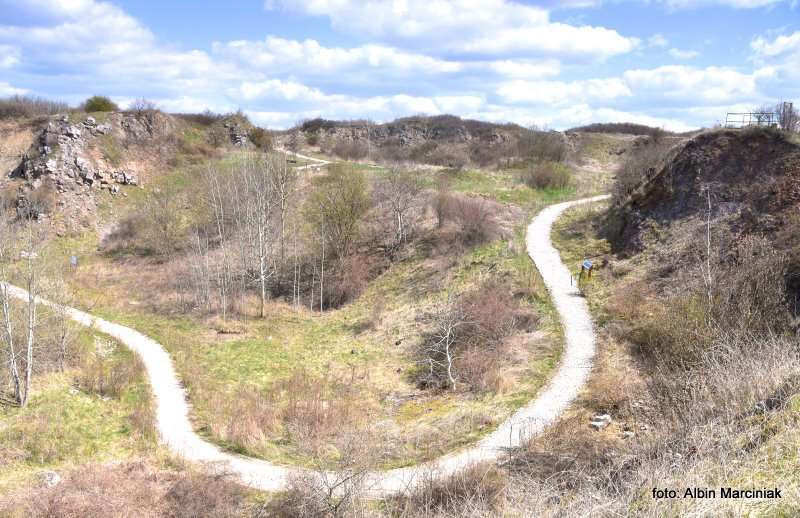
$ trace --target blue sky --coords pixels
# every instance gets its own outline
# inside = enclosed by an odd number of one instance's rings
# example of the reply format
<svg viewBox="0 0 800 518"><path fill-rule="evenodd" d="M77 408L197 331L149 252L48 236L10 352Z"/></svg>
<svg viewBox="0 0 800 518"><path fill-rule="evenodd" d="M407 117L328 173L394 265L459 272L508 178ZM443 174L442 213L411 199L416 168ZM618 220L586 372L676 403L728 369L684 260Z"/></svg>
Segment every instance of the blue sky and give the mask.
<svg viewBox="0 0 800 518"><path fill-rule="evenodd" d="M792 98L800 103L800 7L797 0L551 0L544 2L501 0L234 0L226 2L127 0L0 0L0 97L20 93L57 98L76 104L91 94L107 94L123 106L140 96L153 100L166 111L243 110L256 122L267 127L287 127L309 117L385 120L405 115L451 113L467 117L560 129L591 122L634 121L679 130L712 125L729 112Z"/></svg>

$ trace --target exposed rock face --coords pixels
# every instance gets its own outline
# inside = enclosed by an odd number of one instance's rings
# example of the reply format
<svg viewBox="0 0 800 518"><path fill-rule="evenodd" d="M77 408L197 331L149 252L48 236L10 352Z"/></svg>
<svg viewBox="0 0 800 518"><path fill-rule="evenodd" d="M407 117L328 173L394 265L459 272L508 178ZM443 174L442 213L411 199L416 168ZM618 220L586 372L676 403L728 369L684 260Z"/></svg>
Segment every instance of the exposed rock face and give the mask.
<svg viewBox="0 0 800 518"><path fill-rule="evenodd" d="M125 185L137 185L137 178L132 172L109 169L103 160L96 159L89 150L92 138L109 133L111 129L110 125L98 126L93 118L89 117L80 126L63 119L57 122L50 122L42 132L34 149L29 152L14 175L24 178L30 182L32 187L36 188L45 180L49 181L58 192L79 191L94 187L106 187L113 183L119 183ZM122 119L123 127L130 129L135 138L145 138L142 127L130 123L128 119Z"/></svg>
<svg viewBox="0 0 800 518"><path fill-rule="evenodd" d="M413 147L429 142L456 144L464 144L476 140L491 144L507 143L515 131L522 128L514 126L505 126L477 121L464 120L451 116L439 116L437 117L411 117L384 124L370 124L366 122L340 122L322 121L318 123L311 121L303 128L307 138L312 133L318 133L320 137L343 141L365 141L369 140L379 146L385 143L396 143L403 147Z"/></svg>
<svg viewBox="0 0 800 518"><path fill-rule="evenodd" d="M238 147L246 147L249 142L248 135L250 128L236 121L232 121L223 123L223 127L228 130L231 143Z"/></svg>
<svg viewBox="0 0 800 518"><path fill-rule="evenodd" d="M688 141L677 149L673 158L660 170L633 192L623 205L612 208L608 236L619 249L641 249L650 221L662 225L690 217L705 217L708 202L704 193L708 191L713 195L714 216L734 216L732 228L735 233L775 233L786 227L800 205L800 146L791 142L775 131L761 129L757 130L724 130L702 134Z"/></svg>
<svg viewBox="0 0 800 518"><path fill-rule="evenodd" d="M55 117L44 126L10 177L23 180L18 190L17 211L29 217L43 217L42 204L52 202L55 206L49 208L65 213L63 224L65 230L95 224L91 216L96 210L96 193L103 190L116 194L121 192L120 186L135 186L141 183L136 171L119 163L124 150L125 159L132 149L152 151L152 144L172 131L174 122L171 117L158 113L140 115L125 113L112 113L101 124L91 115L79 122L67 116ZM120 156L112 157L113 152Z"/></svg>

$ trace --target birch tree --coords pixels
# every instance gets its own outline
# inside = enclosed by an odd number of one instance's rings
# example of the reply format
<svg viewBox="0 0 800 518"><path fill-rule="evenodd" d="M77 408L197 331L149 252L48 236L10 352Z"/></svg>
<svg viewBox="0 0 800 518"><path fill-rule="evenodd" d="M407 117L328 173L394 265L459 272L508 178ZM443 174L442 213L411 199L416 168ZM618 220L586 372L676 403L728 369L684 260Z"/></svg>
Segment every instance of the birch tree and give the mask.
<svg viewBox="0 0 800 518"><path fill-rule="evenodd" d="M456 390L457 376L455 365L459 351L460 332L463 327L469 324L464 306L457 294L450 293L445 301L437 305L428 316L428 321L433 328L428 340L423 345L424 359L421 361L429 367L429 378L434 381L444 378L452 390Z"/></svg>
<svg viewBox="0 0 800 518"><path fill-rule="evenodd" d="M418 174L411 171L395 170L391 171L377 182L375 192L378 203L386 208L392 216L395 232L393 244L395 248L400 247L407 240L411 230L409 218L410 214L419 203L419 195L422 189L421 181Z"/></svg>
<svg viewBox="0 0 800 518"><path fill-rule="evenodd" d="M25 221L21 228L15 228L7 221L0 223L0 305L2 309L2 342L4 346L12 386L14 403L24 407L28 402L31 390L34 362L34 349L37 344L37 321L38 317L36 299L39 290L40 276L40 255L44 238L38 223L31 219ZM14 306L11 283L15 281L21 283L27 292L24 302L24 308L21 316ZM19 326L24 328L24 338L17 344Z"/></svg>

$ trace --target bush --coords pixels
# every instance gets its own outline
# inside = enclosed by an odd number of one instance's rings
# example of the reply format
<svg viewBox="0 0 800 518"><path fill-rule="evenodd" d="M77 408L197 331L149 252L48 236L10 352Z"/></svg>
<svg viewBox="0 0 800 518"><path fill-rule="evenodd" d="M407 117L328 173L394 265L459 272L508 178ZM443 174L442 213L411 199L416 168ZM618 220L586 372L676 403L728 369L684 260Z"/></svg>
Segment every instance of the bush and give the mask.
<svg viewBox="0 0 800 518"><path fill-rule="evenodd" d="M128 110L138 116L149 114L158 111L158 107L154 102L144 98L140 98L133 101L129 107ZM97 111L114 111L112 110L94 110Z"/></svg>
<svg viewBox="0 0 800 518"><path fill-rule="evenodd" d="M367 156L368 150L367 145L358 141L351 141L341 140L335 144L332 150L333 154L345 160L355 161L356 160L362 159Z"/></svg>
<svg viewBox="0 0 800 518"><path fill-rule="evenodd" d="M661 136L674 133L667 132L661 128L648 126L634 123L594 123L589 125L573 128L567 131L570 132L600 133L623 134L638 135L649 136Z"/></svg>
<svg viewBox="0 0 800 518"><path fill-rule="evenodd" d="M174 116L195 124L202 126L210 126L216 122L222 120L226 116L223 114L216 113L207 109L200 113L178 114L174 114Z"/></svg>
<svg viewBox="0 0 800 518"><path fill-rule="evenodd" d="M224 474L212 474L158 470L144 462L128 463L111 463L104 465L83 467L67 475L62 482L52 487L20 490L0 499L0 516L22 516L34 518L67 518L96 516L113 517L136 516L167 516L175 518L193 518L204 516L231 518L245 515L247 509L244 489Z"/></svg>
<svg viewBox="0 0 800 518"><path fill-rule="evenodd" d="M460 237L463 244L469 246L475 246L491 240L497 235L498 231L497 223L492 213L489 202L482 198L461 196L453 196L448 204L446 209L452 219L460 225L461 231Z"/></svg>
<svg viewBox="0 0 800 518"><path fill-rule="evenodd" d="M107 97L103 96L93 96L86 100L81 106L82 110L88 113L99 112L114 112L119 111L119 107Z"/></svg>
<svg viewBox="0 0 800 518"><path fill-rule="evenodd" d="M262 128L258 127L254 127L249 134L249 138L252 143L259 149L263 151L270 151L273 147L273 139L271 134L267 131Z"/></svg>
<svg viewBox="0 0 800 518"><path fill-rule="evenodd" d="M569 167L563 164L548 161L538 163L531 166L521 173L520 177L523 183L534 189L562 189L568 187L571 183L571 173Z"/></svg>
<svg viewBox="0 0 800 518"><path fill-rule="evenodd" d="M27 193L17 206L17 216L22 219L38 219L42 214L46 215L52 212L56 202L57 192L49 182L43 184Z"/></svg>
<svg viewBox="0 0 800 518"><path fill-rule="evenodd" d="M53 101L37 97L15 95L4 99L0 99L0 119L11 118L26 118L38 116L44 116L67 112L70 109L68 104L58 101Z"/></svg>
<svg viewBox="0 0 800 518"><path fill-rule="evenodd" d="M528 130L520 136L517 144L519 156L524 160L536 162L544 161L557 162L561 162L566 158L567 152L567 147L565 139L560 133L554 132L547 132L532 130Z"/></svg>
<svg viewBox="0 0 800 518"><path fill-rule="evenodd" d="M659 169L665 165L671 146L662 139L654 138L644 138L637 140L628 156L617 173L612 192L613 201L616 205L623 203L631 193L647 179L656 174Z"/></svg>
<svg viewBox="0 0 800 518"><path fill-rule="evenodd" d="M472 466L445 477L441 477L434 473L425 474L417 486L392 502L396 514L402 516L479 516L502 515L498 511L506 484L503 474L492 465L485 464Z"/></svg>
<svg viewBox="0 0 800 518"><path fill-rule="evenodd" d="M301 125L300 129L305 133L315 133L322 129L331 129L337 126L337 121L328 120L320 118L316 118L310 120L304 121Z"/></svg>
<svg viewBox="0 0 800 518"><path fill-rule="evenodd" d="M424 318L432 328L430 335L423 342L420 352L419 363L426 366L420 384L438 387L466 383L472 390L502 389L497 386L505 356L505 339L515 331L520 311L518 302L514 299L508 286L492 281L487 281L461 294L452 293Z"/></svg>

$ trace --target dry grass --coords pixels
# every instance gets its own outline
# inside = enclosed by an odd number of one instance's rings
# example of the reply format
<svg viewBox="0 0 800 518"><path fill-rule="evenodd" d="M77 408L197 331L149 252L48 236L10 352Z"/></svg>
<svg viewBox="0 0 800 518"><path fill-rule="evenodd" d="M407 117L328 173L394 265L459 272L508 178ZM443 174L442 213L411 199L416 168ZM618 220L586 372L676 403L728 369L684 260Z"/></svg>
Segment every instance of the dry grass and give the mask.
<svg viewBox="0 0 800 518"><path fill-rule="evenodd" d="M526 185L534 189L564 189L571 185L572 181L572 176L569 168L563 164L555 162L540 162L528 167L520 175L521 181Z"/></svg>
<svg viewBox="0 0 800 518"><path fill-rule="evenodd" d="M53 487L32 488L15 492L0 500L0 515L16 518L73 518L95 516L114 518L135 516L144 518L155 517L193 518L204 516L230 518L243 516L247 508L244 490L223 473L211 474L189 471L176 472L158 469L145 461L101 466L87 466L67 475L62 482Z"/></svg>
<svg viewBox="0 0 800 518"><path fill-rule="evenodd" d="M390 501L393 516L402 517L478 517L502 514L500 506L507 482L505 475L491 464L477 464L447 477L440 477L435 472L424 474L417 487Z"/></svg>

